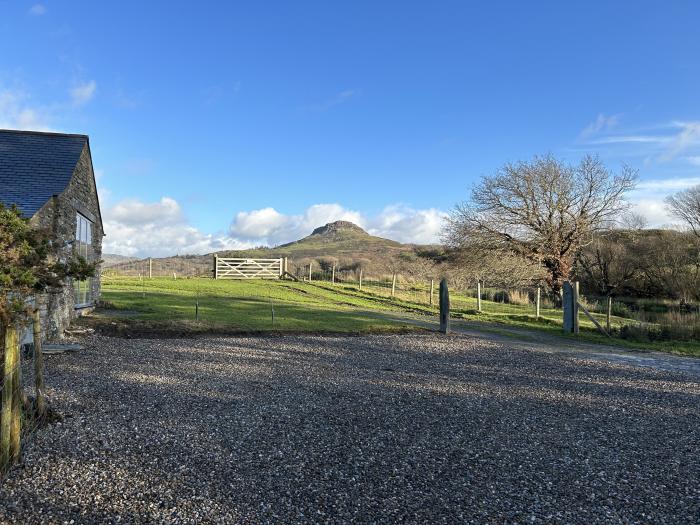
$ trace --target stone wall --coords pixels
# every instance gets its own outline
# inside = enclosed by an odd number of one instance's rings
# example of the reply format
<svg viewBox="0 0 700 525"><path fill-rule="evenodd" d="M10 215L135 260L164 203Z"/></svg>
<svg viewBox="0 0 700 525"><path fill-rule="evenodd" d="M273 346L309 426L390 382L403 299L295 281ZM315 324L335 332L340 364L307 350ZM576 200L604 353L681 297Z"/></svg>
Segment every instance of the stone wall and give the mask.
<svg viewBox="0 0 700 525"><path fill-rule="evenodd" d="M66 260L72 256L76 237L76 214L80 213L92 222L92 243L95 261L101 259L103 234L98 200L89 148L87 143L82 152L68 187L59 195L52 198L31 218L31 225L50 231L53 239L58 243L59 258ZM68 279L60 293L52 293L40 299L42 315L42 332L45 340L57 340L63 338L63 332L74 318L92 309L90 308L75 309L73 283ZM99 268L93 282L93 297L98 300L100 292Z"/></svg>

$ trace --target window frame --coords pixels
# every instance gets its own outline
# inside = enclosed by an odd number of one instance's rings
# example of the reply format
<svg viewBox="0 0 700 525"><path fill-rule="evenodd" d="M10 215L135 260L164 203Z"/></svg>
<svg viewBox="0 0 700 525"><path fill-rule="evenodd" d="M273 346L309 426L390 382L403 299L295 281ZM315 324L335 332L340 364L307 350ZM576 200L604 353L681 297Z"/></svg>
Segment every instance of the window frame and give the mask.
<svg viewBox="0 0 700 525"><path fill-rule="evenodd" d="M93 222L80 212L76 212L75 238L74 245L74 253L83 257L90 263L94 257L93 250ZM92 294L93 284L93 278L89 278L81 281L73 279L73 288L74 308L79 309L89 307L94 305L95 299Z"/></svg>

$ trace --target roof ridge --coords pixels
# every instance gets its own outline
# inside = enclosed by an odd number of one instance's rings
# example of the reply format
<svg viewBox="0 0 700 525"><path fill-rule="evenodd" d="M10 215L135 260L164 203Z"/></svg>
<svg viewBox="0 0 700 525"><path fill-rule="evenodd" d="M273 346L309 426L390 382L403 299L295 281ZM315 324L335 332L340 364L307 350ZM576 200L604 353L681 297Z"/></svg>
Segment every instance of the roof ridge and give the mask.
<svg viewBox="0 0 700 525"><path fill-rule="evenodd" d="M30 130L8 129L4 129L0 128L0 133L11 133L26 134L39 135L56 136L69 137L84 138L89 140L89 136L86 134L79 134L58 132L42 131Z"/></svg>

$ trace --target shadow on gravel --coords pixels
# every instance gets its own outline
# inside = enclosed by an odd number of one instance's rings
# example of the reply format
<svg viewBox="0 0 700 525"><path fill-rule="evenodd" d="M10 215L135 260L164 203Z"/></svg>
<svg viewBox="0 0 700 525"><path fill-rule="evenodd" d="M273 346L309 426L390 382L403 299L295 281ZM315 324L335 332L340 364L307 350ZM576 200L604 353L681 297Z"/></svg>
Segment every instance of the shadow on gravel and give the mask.
<svg viewBox="0 0 700 525"><path fill-rule="evenodd" d="M140 515L152 520L194 521L196 511L202 521L426 521L591 522L605 515L612 521L688 522L699 514L695 481L699 475L700 384L682 375L475 342L466 337L390 336L364 337L213 338L159 341L93 338L84 353L49 359L47 381L57 402L72 416L27 454L26 467L15 472L0 495L16 502L16 512L33 513L39 507L76 522L99 522L119 511L127 521ZM42 454L59 454L66 460L35 467ZM73 487L58 496L55 487Z"/></svg>

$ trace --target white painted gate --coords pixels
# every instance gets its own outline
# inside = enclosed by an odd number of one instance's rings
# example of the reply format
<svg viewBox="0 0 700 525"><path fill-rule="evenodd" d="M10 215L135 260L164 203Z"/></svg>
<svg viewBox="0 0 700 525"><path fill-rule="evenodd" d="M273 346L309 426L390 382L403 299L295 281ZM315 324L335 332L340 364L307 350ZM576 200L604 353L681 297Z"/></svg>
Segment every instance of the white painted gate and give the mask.
<svg viewBox="0 0 700 525"><path fill-rule="evenodd" d="M263 259L241 258L217 258L215 260L215 279L278 279L282 277L283 273L283 259Z"/></svg>

